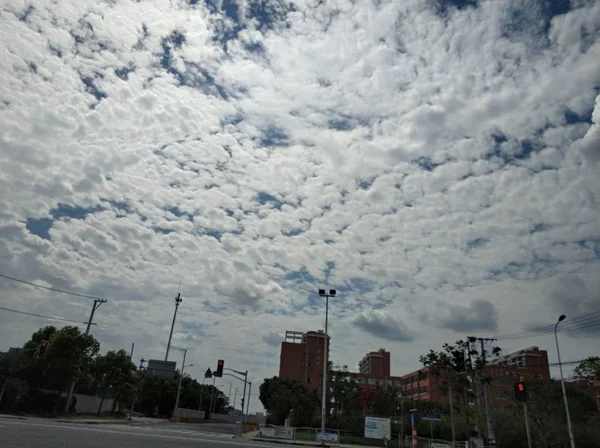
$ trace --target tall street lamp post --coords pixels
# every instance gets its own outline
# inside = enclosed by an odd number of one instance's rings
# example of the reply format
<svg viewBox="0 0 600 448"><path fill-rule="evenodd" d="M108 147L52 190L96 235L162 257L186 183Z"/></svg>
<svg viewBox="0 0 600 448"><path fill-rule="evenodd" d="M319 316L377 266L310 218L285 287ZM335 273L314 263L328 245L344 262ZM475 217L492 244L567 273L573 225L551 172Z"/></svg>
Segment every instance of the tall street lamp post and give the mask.
<svg viewBox="0 0 600 448"><path fill-rule="evenodd" d="M174 411L174 414L178 406L179 402L183 376L184 376L184 370L186 366L185 363L187 353L187 349L178 349L183 352L183 358L182 365L178 387ZM194 366L193 365L193 364L188 365L188 367Z"/></svg>
<svg viewBox="0 0 600 448"><path fill-rule="evenodd" d="M336 289L330 289L328 292L324 289L319 289L319 296L326 298L325 330L323 362L323 371L322 394L321 426L321 433L324 434L326 427L326 414L327 384L328 362L328 305L329 297L336 297Z"/></svg>
<svg viewBox="0 0 600 448"><path fill-rule="evenodd" d="M557 351L561 380L562 392L566 414L570 443L571 448L575 448L575 444L574 440L569 409L567 396L565 386L563 373L558 340L557 334L557 330L558 326L566 317L565 315L561 315L556 323L554 331Z"/></svg>

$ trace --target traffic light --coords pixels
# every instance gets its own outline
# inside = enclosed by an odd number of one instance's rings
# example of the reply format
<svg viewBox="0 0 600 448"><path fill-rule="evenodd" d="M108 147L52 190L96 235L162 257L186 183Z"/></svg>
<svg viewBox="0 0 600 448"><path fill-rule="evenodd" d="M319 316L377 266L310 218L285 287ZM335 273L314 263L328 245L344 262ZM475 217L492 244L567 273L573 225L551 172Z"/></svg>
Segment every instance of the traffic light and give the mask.
<svg viewBox="0 0 600 448"><path fill-rule="evenodd" d="M522 380L514 384L515 395L515 399L518 401L523 402L527 402L527 392L525 383Z"/></svg>
<svg viewBox="0 0 600 448"><path fill-rule="evenodd" d="M218 377L222 377L223 376L224 360L218 360L217 369L215 373L214 371L214 376Z"/></svg>
<svg viewBox="0 0 600 448"><path fill-rule="evenodd" d="M401 412L401 404L397 404L396 407L396 412Z"/></svg>
<svg viewBox="0 0 600 448"><path fill-rule="evenodd" d="M46 358L47 350L49 345L49 341L45 340L42 340L38 346L38 348L36 352L36 356L38 359L42 359Z"/></svg>
<svg viewBox="0 0 600 448"><path fill-rule="evenodd" d="M245 401L243 397L241 399L241 408L243 414L244 406L244 401Z"/></svg>

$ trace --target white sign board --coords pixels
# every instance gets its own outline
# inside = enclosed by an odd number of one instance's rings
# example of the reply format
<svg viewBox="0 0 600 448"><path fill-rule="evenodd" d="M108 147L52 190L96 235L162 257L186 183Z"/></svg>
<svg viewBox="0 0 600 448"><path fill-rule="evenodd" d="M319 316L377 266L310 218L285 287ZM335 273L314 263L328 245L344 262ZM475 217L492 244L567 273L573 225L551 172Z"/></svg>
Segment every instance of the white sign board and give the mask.
<svg viewBox="0 0 600 448"><path fill-rule="evenodd" d="M451 445L440 443L432 443L431 446L431 448L451 448Z"/></svg>
<svg viewBox="0 0 600 448"><path fill-rule="evenodd" d="M148 360L148 365L146 371L146 375L149 377L154 377L166 379L171 379L175 377L176 362L169 361L155 360Z"/></svg>
<svg viewBox="0 0 600 448"><path fill-rule="evenodd" d="M317 441L334 442L338 442L338 434L336 433L331 433L318 431L317 434Z"/></svg>
<svg viewBox="0 0 600 448"><path fill-rule="evenodd" d="M275 438L282 439L292 440L294 437L294 428L292 427L282 427L278 426L275 430Z"/></svg>
<svg viewBox="0 0 600 448"><path fill-rule="evenodd" d="M369 417L365 417L365 426L364 428L365 438L384 439L391 440L391 424L390 419L382 418Z"/></svg>
<svg viewBox="0 0 600 448"><path fill-rule="evenodd" d="M267 437L274 438L275 436L275 428L269 427L261 427L260 430L260 435L263 437Z"/></svg>

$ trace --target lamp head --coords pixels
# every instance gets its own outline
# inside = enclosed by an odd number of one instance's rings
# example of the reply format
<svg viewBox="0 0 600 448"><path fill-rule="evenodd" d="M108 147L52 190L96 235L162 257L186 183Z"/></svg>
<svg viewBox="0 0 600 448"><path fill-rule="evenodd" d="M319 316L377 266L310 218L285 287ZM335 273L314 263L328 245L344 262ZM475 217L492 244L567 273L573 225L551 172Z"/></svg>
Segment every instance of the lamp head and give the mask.
<svg viewBox="0 0 600 448"><path fill-rule="evenodd" d="M560 315L558 321L558 322L562 322L566 317L566 315L562 314L564 315Z"/></svg>

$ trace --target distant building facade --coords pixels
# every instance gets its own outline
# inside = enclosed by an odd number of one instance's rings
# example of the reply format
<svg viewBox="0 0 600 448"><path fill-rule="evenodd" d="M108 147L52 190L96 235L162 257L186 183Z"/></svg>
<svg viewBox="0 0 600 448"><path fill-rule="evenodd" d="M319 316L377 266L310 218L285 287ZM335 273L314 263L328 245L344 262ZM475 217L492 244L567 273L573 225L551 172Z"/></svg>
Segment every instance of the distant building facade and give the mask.
<svg viewBox="0 0 600 448"><path fill-rule="evenodd" d="M384 380L390 378L390 353L382 348L377 351L367 353L359 363L359 374L365 375L369 378L379 379Z"/></svg>
<svg viewBox="0 0 600 448"><path fill-rule="evenodd" d="M325 359L324 354L324 348L325 334L323 330L304 332L286 331L284 340L281 345L279 376L281 378L295 380L305 384L310 389L315 390L320 394L322 390L323 364Z"/></svg>

